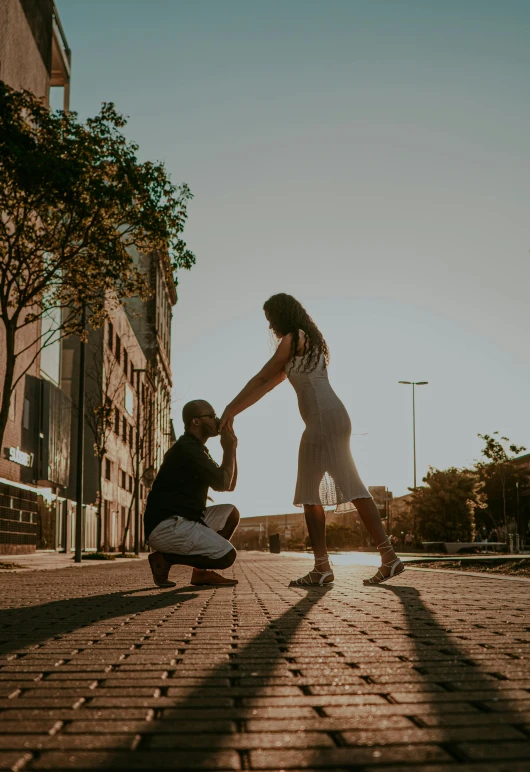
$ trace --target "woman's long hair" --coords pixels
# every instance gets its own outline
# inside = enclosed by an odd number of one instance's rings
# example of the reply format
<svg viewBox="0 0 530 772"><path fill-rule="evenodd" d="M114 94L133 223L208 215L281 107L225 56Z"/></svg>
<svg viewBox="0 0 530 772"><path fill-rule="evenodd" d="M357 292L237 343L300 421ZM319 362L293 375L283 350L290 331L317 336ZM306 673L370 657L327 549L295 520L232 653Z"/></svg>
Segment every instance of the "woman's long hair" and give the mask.
<svg viewBox="0 0 530 772"><path fill-rule="evenodd" d="M291 359L294 359L297 352L300 338L299 331L302 330L305 334L304 348L299 364L296 369L297 372L311 372L318 364L321 354L324 354L325 364L329 365L329 351L325 340L321 333L312 319L301 304L291 294L279 293L270 297L264 304L264 311L274 331L280 335L292 334Z"/></svg>

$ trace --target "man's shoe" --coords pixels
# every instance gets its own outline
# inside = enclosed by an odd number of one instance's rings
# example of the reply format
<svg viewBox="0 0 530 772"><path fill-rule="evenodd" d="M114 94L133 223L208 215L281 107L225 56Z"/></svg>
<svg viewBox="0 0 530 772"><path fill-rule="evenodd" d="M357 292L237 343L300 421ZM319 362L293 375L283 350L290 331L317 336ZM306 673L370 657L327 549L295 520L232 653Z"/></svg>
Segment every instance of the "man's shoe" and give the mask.
<svg viewBox="0 0 530 772"><path fill-rule="evenodd" d="M190 584L198 586L199 585L205 585L217 587L228 586L233 586L237 584L239 580L231 579L225 577L213 570L202 570L194 569L191 578Z"/></svg>
<svg viewBox="0 0 530 772"><path fill-rule="evenodd" d="M152 573L154 582L158 587L165 588L177 586L175 582L169 581L168 576L171 564L166 561L161 552L154 552L149 554L148 558Z"/></svg>

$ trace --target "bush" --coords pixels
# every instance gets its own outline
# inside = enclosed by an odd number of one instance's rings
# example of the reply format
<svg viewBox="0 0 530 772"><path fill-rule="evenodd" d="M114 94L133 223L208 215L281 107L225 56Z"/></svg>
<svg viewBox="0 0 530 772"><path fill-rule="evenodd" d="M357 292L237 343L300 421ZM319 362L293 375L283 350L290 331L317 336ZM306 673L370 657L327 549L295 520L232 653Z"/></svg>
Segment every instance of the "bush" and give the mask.
<svg viewBox="0 0 530 772"><path fill-rule="evenodd" d="M116 555L111 554L107 553L95 552L93 553L86 553L82 554L82 560L116 560Z"/></svg>

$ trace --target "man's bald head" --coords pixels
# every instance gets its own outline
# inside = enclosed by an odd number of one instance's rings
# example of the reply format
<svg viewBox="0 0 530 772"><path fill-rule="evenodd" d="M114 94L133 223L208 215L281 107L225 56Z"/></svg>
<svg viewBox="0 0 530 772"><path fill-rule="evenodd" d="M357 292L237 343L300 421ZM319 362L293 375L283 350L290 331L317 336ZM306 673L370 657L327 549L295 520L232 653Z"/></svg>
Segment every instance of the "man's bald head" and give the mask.
<svg viewBox="0 0 530 772"><path fill-rule="evenodd" d="M184 405L182 412L182 417L185 429L188 430L193 419L208 414L215 415L215 410L206 400L193 400Z"/></svg>

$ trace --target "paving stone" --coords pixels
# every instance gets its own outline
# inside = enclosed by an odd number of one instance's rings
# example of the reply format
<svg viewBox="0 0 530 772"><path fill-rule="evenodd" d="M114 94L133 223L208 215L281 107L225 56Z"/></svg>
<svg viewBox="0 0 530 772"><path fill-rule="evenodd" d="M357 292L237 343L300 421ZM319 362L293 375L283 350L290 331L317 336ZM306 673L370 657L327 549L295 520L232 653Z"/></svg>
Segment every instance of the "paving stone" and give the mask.
<svg viewBox="0 0 530 772"><path fill-rule="evenodd" d="M433 761L449 761L453 758L441 748L435 745L418 745L393 746L373 748L339 748L309 751L297 750L274 750L250 751L250 759L251 767L257 769L290 769L297 768L334 769L338 766L364 765L376 762L390 762L415 763Z"/></svg>
<svg viewBox="0 0 530 772"><path fill-rule="evenodd" d="M301 573L299 558L242 553L231 572L241 581L235 588L197 591L188 586L189 569L172 567L171 577L184 586L169 591L151 590L147 561L50 572L6 575L3 580L0 674L0 766L30 769L256 769L389 771L454 772L526 772L530 739L530 685L527 584L488 580L482 577L412 571L381 588L364 588L361 581L367 570L359 567L337 568L337 585L323 592L288 588L288 579Z"/></svg>
<svg viewBox="0 0 530 772"><path fill-rule="evenodd" d="M0 769L13 770L13 772L17 772L23 768L31 758L31 754L18 751L0 751Z"/></svg>
<svg viewBox="0 0 530 772"><path fill-rule="evenodd" d="M519 742L500 742L493 744L489 742L483 743L476 743L468 742L459 744L458 747L471 760L486 760L490 761L494 759L504 760L511 759L526 759L530 763L530 741L523 741Z"/></svg>
<svg viewBox="0 0 530 772"><path fill-rule="evenodd" d="M68 769L86 770L101 769L143 769L147 770L168 769L211 769L221 772L225 770L241 770L240 759L237 752L228 750L215 752L206 758L204 753L193 751L185 751L181 752L173 751L137 751L132 753L120 752L76 751L72 752L48 751L42 752L38 759L32 762L28 769L45 769L49 770Z"/></svg>

